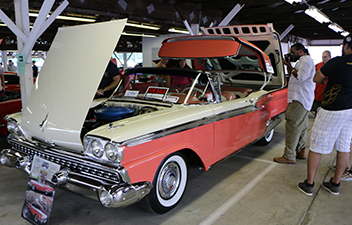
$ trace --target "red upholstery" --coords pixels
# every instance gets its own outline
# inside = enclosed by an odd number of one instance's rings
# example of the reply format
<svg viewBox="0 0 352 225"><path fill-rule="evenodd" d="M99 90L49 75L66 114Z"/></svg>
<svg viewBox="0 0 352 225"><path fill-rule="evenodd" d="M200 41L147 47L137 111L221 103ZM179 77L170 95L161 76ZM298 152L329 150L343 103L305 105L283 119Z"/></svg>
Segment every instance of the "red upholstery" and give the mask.
<svg viewBox="0 0 352 225"><path fill-rule="evenodd" d="M230 91L231 92L241 92L243 95L243 97L247 96L250 91L251 93L252 89L246 88L233 87L229 87L223 86L221 90L224 92Z"/></svg>
<svg viewBox="0 0 352 225"><path fill-rule="evenodd" d="M181 104L184 103L185 99L187 95L185 94L171 94L171 96L174 96L179 97L178 102L176 102ZM186 102L187 104L202 103L202 101L198 100L197 97L193 96L190 96L187 102Z"/></svg>
<svg viewBox="0 0 352 225"><path fill-rule="evenodd" d="M221 95L222 93L222 97L223 95L226 99L228 101L235 99L236 99L236 98L235 94L234 94L230 92L222 92Z"/></svg>

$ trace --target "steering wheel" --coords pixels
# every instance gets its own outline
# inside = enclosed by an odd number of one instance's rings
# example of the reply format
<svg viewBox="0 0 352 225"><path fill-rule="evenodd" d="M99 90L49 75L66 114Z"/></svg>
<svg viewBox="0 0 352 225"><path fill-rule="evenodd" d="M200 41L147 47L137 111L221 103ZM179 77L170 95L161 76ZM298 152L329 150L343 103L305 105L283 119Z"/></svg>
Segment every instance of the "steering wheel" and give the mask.
<svg viewBox="0 0 352 225"><path fill-rule="evenodd" d="M195 94L194 96L196 96L196 92L200 92L200 95L197 97L202 96L203 92L201 89L194 87L192 91L193 92L194 90ZM183 89L181 93L183 94L187 93L185 92L191 89L191 87L188 87L184 89Z"/></svg>

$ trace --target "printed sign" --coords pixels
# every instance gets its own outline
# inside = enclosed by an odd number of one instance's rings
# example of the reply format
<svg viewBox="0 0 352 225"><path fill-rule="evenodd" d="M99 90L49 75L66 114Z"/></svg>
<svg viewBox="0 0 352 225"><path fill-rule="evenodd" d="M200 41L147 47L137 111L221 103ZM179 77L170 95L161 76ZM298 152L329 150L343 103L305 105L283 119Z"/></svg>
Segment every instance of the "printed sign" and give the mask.
<svg viewBox="0 0 352 225"><path fill-rule="evenodd" d="M19 54L15 57L17 57L17 64L18 74L24 74L25 72L25 64L26 66L25 59L25 55L23 54Z"/></svg>
<svg viewBox="0 0 352 225"><path fill-rule="evenodd" d="M163 100L167 93L169 89L170 88L161 87L157 87L149 86L145 94L144 98L149 98Z"/></svg>
<svg viewBox="0 0 352 225"><path fill-rule="evenodd" d="M128 97L137 97L139 92L140 91L126 90L125 95L123 96Z"/></svg>
<svg viewBox="0 0 352 225"><path fill-rule="evenodd" d="M51 162L40 158L34 155L29 181L27 187L26 195L22 211L22 217L27 220L33 224L39 224L43 225L47 224L49 219L52 208L55 191L54 187L47 181L52 178L53 174L57 172L61 166Z"/></svg>
<svg viewBox="0 0 352 225"><path fill-rule="evenodd" d="M165 96L164 101L166 102L177 103L179 98L180 97L174 96Z"/></svg>

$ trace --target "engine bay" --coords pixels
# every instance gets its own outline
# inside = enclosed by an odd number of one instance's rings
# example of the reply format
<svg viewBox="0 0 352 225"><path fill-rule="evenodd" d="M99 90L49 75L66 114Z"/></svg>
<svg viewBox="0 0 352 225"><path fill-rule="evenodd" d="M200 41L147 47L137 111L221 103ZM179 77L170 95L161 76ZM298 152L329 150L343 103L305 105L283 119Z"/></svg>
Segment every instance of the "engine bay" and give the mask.
<svg viewBox="0 0 352 225"><path fill-rule="evenodd" d="M109 123L120 120L156 111L159 110L155 107L147 105L136 104L120 103L116 103L106 102L95 107L90 109L87 115L82 129L81 136L83 138L85 134L92 130Z"/></svg>

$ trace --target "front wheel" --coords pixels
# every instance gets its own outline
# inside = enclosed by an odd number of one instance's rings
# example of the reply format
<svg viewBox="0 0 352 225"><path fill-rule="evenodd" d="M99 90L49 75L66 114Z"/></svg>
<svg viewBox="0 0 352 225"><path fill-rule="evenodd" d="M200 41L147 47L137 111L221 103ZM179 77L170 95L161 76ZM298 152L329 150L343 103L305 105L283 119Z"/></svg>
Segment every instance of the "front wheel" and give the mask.
<svg viewBox="0 0 352 225"><path fill-rule="evenodd" d="M272 140L274 135L274 129L271 130L261 139L256 143L261 146L265 146L269 144Z"/></svg>
<svg viewBox="0 0 352 225"><path fill-rule="evenodd" d="M188 170L186 161L182 154L177 153L172 155L165 159L163 163L160 165L153 182L153 187L151 191L141 202L141 206L146 209L153 212L161 214L165 213L174 208L180 201L185 191L187 185L188 177Z"/></svg>

